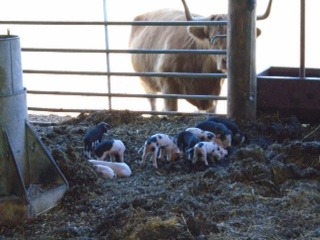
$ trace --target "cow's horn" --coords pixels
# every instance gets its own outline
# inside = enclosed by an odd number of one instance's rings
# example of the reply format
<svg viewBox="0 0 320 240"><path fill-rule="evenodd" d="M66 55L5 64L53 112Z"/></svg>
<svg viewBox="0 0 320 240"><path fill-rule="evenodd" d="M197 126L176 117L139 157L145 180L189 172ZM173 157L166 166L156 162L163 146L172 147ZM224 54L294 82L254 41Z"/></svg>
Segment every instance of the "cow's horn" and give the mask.
<svg viewBox="0 0 320 240"><path fill-rule="evenodd" d="M189 21L193 21L194 19L192 16L186 3L185 0L182 0L183 6L184 6L186 19Z"/></svg>
<svg viewBox="0 0 320 240"><path fill-rule="evenodd" d="M272 1L273 0L269 0L269 2L265 13L262 15L257 16L257 20L264 20L269 17L271 11Z"/></svg>

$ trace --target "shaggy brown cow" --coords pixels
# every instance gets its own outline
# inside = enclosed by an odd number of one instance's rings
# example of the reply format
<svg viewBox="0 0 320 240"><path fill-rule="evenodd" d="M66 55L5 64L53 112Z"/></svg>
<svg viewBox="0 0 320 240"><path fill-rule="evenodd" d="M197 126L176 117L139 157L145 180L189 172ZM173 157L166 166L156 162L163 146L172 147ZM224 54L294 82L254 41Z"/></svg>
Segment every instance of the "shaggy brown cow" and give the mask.
<svg viewBox="0 0 320 240"><path fill-rule="evenodd" d="M227 29L225 25L210 26L133 26L131 32L130 40L129 44L131 49L164 49L168 50L173 49L209 49L226 50L226 39L222 37L226 35ZM132 54L132 61L133 67L136 72L180 72L203 73L221 73L226 72L227 68L226 55L191 54L193 53L182 54ZM217 78L205 78L155 77L141 76L140 80L147 94L155 94L159 92L163 94L213 95L219 95L221 91L221 87L223 83L223 79ZM182 2L186 12L168 9L158 10L146 13L135 17L134 21L190 21L194 20L201 21L227 21L227 15L212 15L208 17L193 14L192 16L184 0ZM207 100L187 99L188 102L195 106L200 110L215 111L217 101ZM177 99L165 99L164 111L177 111ZM155 98L150 98L151 109L156 111L156 105ZM268 8L264 17L269 14L272 0L270 0Z"/></svg>

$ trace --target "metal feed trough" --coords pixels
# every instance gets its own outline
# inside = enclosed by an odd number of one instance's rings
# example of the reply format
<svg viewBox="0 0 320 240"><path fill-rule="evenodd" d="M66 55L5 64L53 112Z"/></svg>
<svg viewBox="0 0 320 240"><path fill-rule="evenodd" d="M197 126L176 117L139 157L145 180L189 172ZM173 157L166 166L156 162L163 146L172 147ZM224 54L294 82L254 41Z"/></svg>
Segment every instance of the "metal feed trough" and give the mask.
<svg viewBox="0 0 320 240"><path fill-rule="evenodd" d="M257 106L258 110L268 113L277 113L288 116L292 115L297 116L300 121L305 122L320 122L320 69L311 69L305 68L305 0L301 0L300 25L300 68L271 67L257 75Z"/></svg>
<svg viewBox="0 0 320 240"><path fill-rule="evenodd" d="M297 116L300 121L305 122L320 122L320 69L305 69L306 75L302 79L299 75L300 69L296 68L271 67L257 75L258 87L257 100L258 110L267 113L277 113L288 116L292 115Z"/></svg>
<svg viewBox="0 0 320 240"><path fill-rule="evenodd" d="M68 188L68 183L48 151L39 138L28 121L28 116L26 98L26 90L23 86L22 79L21 54L19 37L13 36L0 36L0 222L18 221L25 218L32 217L55 206L61 200Z"/></svg>

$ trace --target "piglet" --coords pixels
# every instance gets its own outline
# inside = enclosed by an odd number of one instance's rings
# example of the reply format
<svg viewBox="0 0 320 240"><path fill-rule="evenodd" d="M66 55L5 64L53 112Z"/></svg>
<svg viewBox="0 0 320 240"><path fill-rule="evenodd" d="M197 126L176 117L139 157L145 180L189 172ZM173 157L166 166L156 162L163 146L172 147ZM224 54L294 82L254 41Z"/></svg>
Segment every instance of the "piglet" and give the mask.
<svg viewBox="0 0 320 240"><path fill-rule="evenodd" d="M106 141L99 143L93 151L94 154L101 160L105 160L107 156L109 156L111 161L117 161L124 162L124 153L126 148L125 147L124 143L120 140L106 140Z"/></svg>
<svg viewBox="0 0 320 240"><path fill-rule="evenodd" d="M128 177L132 175L132 172L130 168L126 163L122 162L113 162L97 160L89 160L89 162L95 166L104 166L112 169L118 178L119 177Z"/></svg>
<svg viewBox="0 0 320 240"><path fill-rule="evenodd" d="M205 163L205 165L209 166L208 161L208 159L212 160L216 159L219 161L223 159L228 153L227 151L216 143L212 142L200 142L194 146L193 151L194 155L192 161L193 165L194 164L199 161L201 161Z"/></svg>
<svg viewBox="0 0 320 240"><path fill-rule="evenodd" d="M231 147L232 139L232 133L225 125L221 123L217 123L212 121L203 121L196 125L196 128L199 128L206 131L213 132L217 137L221 139L225 148L230 147Z"/></svg>
<svg viewBox="0 0 320 240"><path fill-rule="evenodd" d="M101 122L94 128L87 133L84 138L84 153L87 158L91 158L91 154L96 145L100 143L105 132L106 134L110 127L107 123Z"/></svg>
<svg viewBox="0 0 320 240"><path fill-rule="evenodd" d="M181 131L177 136L177 145L182 153L185 154L187 154L187 158L189 159L193 157L188 155L192 154L193 153L188 150L191 149L201 140L195 135L195 134L190 131L186 131Z"/></svg>
<svg viewBox="0 0 320 240"><path fill-rule="evenodd" d="M199 128L191 127L193 128L187 128L186 131L188 131L192 133L198 137L201 141L213 141L216 136L215 135L213 132L203 130Z"/></svg>
<svg viewBox="0 0 320 240"><path fill-rule="evenodd" d="M231 119L224 118L218 117L208 117L206 121L212 121L217 123L221 123L225 125L231 131L233 135L232 142L233 145L238 145L243 143L246 139L246 135L241 132L236 122Z"/></svg>
<svg viewBox="0 0 320 240"><path fill-rule="evenodd" d="M116 173L113 170L113 169L109 167L104 165L101 165L97 164L99 165L94 165L95 170L99 173L100 173L103 178L106 179L113 179L117 177Z"/></svg>
<svg viewBox="0 0 320 240"><path fill-rule="evenodd" d="M158 152L160 152L160 154L159 158L163 158L165 155L167 161L174 161L180 158L180 151L173 137L168 135L159 133L154 135L150 137L145 141L144 145L139 151L143 149L142 161L142 165L145 165L146 161L148 155L152 154L152 159L154 168L158 168L157 161Z"/></svg>

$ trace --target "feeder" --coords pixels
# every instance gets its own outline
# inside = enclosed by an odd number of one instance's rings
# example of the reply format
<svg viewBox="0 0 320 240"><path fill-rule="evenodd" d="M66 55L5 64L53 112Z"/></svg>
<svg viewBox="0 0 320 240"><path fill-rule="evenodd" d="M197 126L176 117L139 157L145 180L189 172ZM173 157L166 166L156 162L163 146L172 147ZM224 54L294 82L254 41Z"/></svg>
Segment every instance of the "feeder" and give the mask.
<svg viewBox="0 0 320 240"><path fill-rule="evenodd" d="M301 78L299 75L301 69L297 68L271 67L257 75L257 88L258 96L257 103L259 111L267 113L277 113L283 116L296 116L301 122L310 123L320 122L320 69L305 69L305 77Z"/></svg>
<svg viewBox="0 0 320 240"><path fill-rule="evenodd" d="M300 25L300 68L271 67L262 72L257 75L257 109L262 112L269 113L276 113L280 115L287 116L295 115L301 122L310 123L320 122L320 69L315 69L305 68L305 0L301 0Z"/></svg>
<svg viewBox="0 0 320 240"><path fill-rule="evenodd" d="M7 35L6 36L0 35L0 222L18 221L25 218L33 217L53 207L61 200L68 188L68 183L56 164L54 160L28 121L28 117L26 97L26 90L23 86L22 79L21 54L19 37Z"/></svg>

